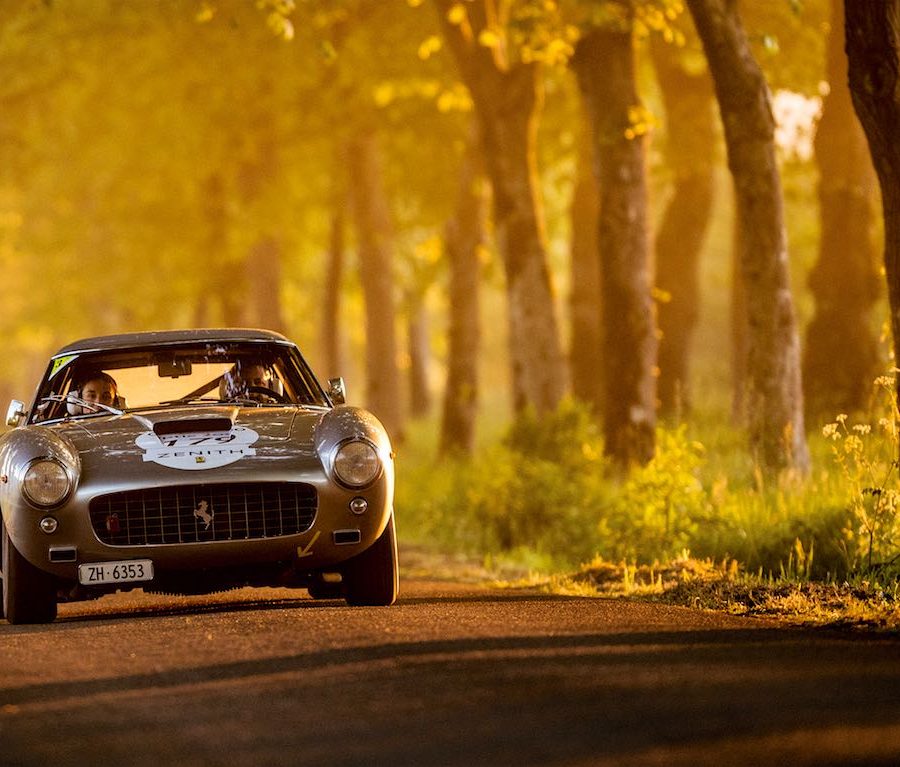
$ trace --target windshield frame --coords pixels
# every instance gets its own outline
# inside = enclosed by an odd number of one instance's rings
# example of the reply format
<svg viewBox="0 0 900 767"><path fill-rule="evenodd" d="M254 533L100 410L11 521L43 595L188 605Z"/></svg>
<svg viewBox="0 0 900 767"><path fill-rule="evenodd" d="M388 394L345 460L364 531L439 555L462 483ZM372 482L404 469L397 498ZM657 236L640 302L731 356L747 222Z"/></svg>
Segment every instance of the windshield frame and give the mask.
<svg viewBox="0 0 900 767"><path fill-rule="evenodd" d="M123 412L150 411L180 406L202 407L229 404L254 407L277 405L283 407L333 407L333 403L296 346L289 341L236 339L211 341L191 339L163 344L140 345L78 351L62 351L51 358L28 412L27 424L46 423L116 414L109 408L101 408L96 412L69 414L66 405L67 395L74 390L75 380L82 380L86 371L100 371L116 376L116 370L163 365L171 374L178 371L179 361L189 360L197 364L226 366L239 360L246 364L264 361L271 366L284 388L284 401L264 402L244 397L219 398L218 379L206 380L201 386L192 386L183 397L156 403L114 404L115 410ZM202 398L189 396L205 388ZM161 378L177 378L181 376L160 374ZM127 398L130 394L123 389L121 393Z"/></svg>

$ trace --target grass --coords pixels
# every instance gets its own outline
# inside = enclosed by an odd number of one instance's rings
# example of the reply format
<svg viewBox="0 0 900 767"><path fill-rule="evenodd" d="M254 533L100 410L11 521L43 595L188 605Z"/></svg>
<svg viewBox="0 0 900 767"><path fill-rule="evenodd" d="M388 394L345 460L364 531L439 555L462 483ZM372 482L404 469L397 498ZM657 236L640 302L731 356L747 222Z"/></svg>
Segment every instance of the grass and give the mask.
<svg viewBox="0 0 900 767"><path fill-rule="evenodd" d="M749 460L741 433L721 418L659 428L657 458L623 478L610 470L596 426L574 402L548 417L523 416L467 458L437 459L435 452L435 425L424 421L413 426L399 451L397 501L400 537L407 550L439 554L467 578L573 594L653 599L747 615L764 615L798 623L853 626L896 631L900 623L900 517L896 451L897 433L890 380L879 382L887 409L854 419L841 416L809 436L815 467L807 477L765 476Z"/></svg>

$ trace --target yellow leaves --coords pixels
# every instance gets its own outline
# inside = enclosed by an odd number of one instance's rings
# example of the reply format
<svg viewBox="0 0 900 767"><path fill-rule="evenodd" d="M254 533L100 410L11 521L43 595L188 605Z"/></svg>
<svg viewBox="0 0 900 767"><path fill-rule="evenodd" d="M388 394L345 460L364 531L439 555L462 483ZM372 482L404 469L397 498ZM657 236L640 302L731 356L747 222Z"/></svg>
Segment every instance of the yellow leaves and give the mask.
<svg viewBox="0 0 900 767"><path fill-rule="evenodd" d="M491 29L484 29L479 33L478 40L479 44L486 48L495 49L501 44L501 36L495 31Z"/></svg>
<svg viewBox="0 0 900 767"><path fill-rule="evenodd" d="M522 50L521 56L524 63L539 62L552 66L565 66L574 53L574 45L565 39L559 38L554 38L541 48L524 47Z"/></svg>
<svg viewBox="0 0 900 767"><path fill-rule="evenodd" d="M198 23L207 23L211 21L215 14L215 10L208 2L202 2L195 15L195 21Z"/></svg>
<svg viewBox="0 0 900 767"><path fill-rule="evenodd" d="M373 95L373 99L377 107L384 108L393 102L395 98L395 89L393 84L389 82L385 82L376 86Z"/></svg>
<svg viewBox="0 0 900 767"><path fill-rule="evenodd" d="M294 0L257 0L256 5L259 10L267 13L266 18L266 23L271 32L277 37L289 41L293 39L295 32L293 24L289 17L295 9Z"/></svg>
<svg viewBox="0 0 900 767"><path fill-rule="evenodd" d="M625 129L624 134L625 138L629 140L648 134L652 126L655 125L655 119L651 111L642 105L633 105L628 108L628 116L629 126Z"/></svg>
<svg viewBox="0 0 900 767"><path fill-rule="evenodd" d="M418 55L419 59L424 61L429 59L433 55L441 50L442 46L442 41L440 37L436 35L432 35L424 40L419 46L418 51Z"/></svg>
<svg viewBox="0 0 900 767"><path fill-rule="evenodd" d="M439 235L433 235L422 240L416 243L414 247L414 255L417 262L433 266L439 264L441 260L443 252L443 238Z"/></svg>
<svg viewBox="0 0 900 767"><path fill-rule="evenodd" d="M684 4L676 0L662 4L656 3L639 4L635 9L634 30L637 37L645 38L654 32L661 34L666 42L682 47L685 45L685 36L673 23L685 12Z"/></svg>
<svg viewBox="0 0 900 767"><path fill-rule="evenodd" d="M657 286L651 289L651 296L656 303L665 304L671 303L673 297L671 292Z"/></svg>
<svg viewBox="0 0 900 767"><path fill-rule="evenodd" d="M437 99L436 105L439 112L443 113L458 112L466 113L471 111L473 106L470 94L466 88L460 84L456 84L452 88L442 91Z"/></svg>
<svg viewBox="0 0 900 767"><path fill-rule="evenodd" d="M274 35L284 40L289 41L294 38L294 27L292 22L287 18L275 13L267 15L267 25Z"/></svg>
<svg viewBox="0 0 900 767"><path fill-rule="evenodd" d="M384 109L397 102L421 99L434 102L439 112L443 113L472 111L472 102L467 89L459 83L448 89L437 79L413 78L407 80L382 81L373 88L372 99L376 107Z"/></svg>
<svg viewBox="0 0 900 767"><path fill-rule="evenodd" d="M467 12L462 3L455 3L448 11L446 15L447 20L452 24L458 26L462 25L467 19Z"/></svg>

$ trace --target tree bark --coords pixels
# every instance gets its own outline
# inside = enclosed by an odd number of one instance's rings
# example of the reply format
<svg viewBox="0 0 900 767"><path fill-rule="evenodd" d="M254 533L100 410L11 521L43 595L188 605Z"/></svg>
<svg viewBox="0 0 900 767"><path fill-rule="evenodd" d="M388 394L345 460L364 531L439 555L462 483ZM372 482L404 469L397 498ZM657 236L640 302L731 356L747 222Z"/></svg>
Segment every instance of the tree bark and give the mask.
<svg viewBox="0 0 900 767"><path fill-rule="evenodd" d="M570 306L571 326L571 343L569 356L573 395L580 401L589 405L597 415L602 413L604 379L600 260L598 241L599 195L594 168L594 151L589 119L585 118L577 159L576 177L571 208L571 224L572 228L570 258L571 280Z"/></svg>
<svg viewBox="0 0 900 767"><path fill-rule="evenodd" d="M347 161L346 148L342 146L336 153L332 177L334 186L331 195L330 203L331 211L323 302L323 317L321 333L324 368L330 378L341 375L344 367L341 326L341 301L346 252L345 235L346 223L345 208L348 201L347 196L345 178Z"/></svg>
<svg viewBox="0 0 900 767"><path fill-rule="evenodd" d="M461 169L455 210L445 229L445 247L449 265L449 321L447 375L441 428L440 453L445 454L457 452L472 453L475 444L478 397L478 371L480 344L480 253L486 244L487 186L483 176L477 139L470 138Z"/></svg>
<svg viewBox="0 0 900 767"><path fill-rule="evenodd" d="M635 85L635 54L631 23L625 28L594 29L580 40L573 63L593 122L595 159L600 201L598 237L602 291L601 303L604 331L604 427L606 452L622 465L648 462L655 452L657 339L654 307L651 295L652 278L650 269L644 136L628 133L633 130L631 110L640 104ZM629 16L634 12L629 3L622 6Z"/></svg>
<svg viewBox="0 0 900 767"><path fill-rule="evenodd" d="M261 327L282 332L285 325L282 311L281 292L281 264L282 246L279 238L270 231L260 231L244 257L244 287L239 316L242 324ZM249 218L255 219L254 213L265 203L265 196L278 172L278 138L274 131L271 112L263 106L272 88L271 82L263 81L260 90L260 105L254 109L249 121L250 133L256 138L249 148L249 153L239 167L237 185L241 204Z"/></svg>
<svg viewBox="0 0 900 767"><path fill-rule="evenodd" d="M261 236L251 248L245 267L245 281L248 288L247 299L245 303L243 321L246 325L258 327L284 333L285 328L280 297L281 287L281 268L282 248L279 240L270 236Z"/></svg>
<svg viewBox="0 0 900 767"><path fill-rule="evenodd" d="M845 3L846 48L849 64L849 85L853 103L865 133L881 190L884 224L884 262L887 281L895 364L900 340L900 143L897 138L900 134L900 0L881 0L877 2L849 2Z"/></svg>
<svg viewBox="0 0 900 767"><path fill-rule="evenodd" d="M731 255L730 328L731 350L732 398L731 420L733 424L740 428L747 426L747 400L748 382L749 326L746 290L743 279L741 260L741 234L739 217L735 216L731 234L732 248Z"/></svg>
<svg viewBox="0 0 900 767"><path fill-rule="evenodd" d="M789 279L788 258L780 177L777 168L774 141L774 125L768 89L759 66L753 58L734 0L687 0L701 38L714 82L725 134L729 166L734 182L739 225L741 275L746 293L748 342L747 358L748 384L746 393L751 446L761 467L766 470L795 469L805 472L810 464L804 429L799 340Z"/></svg>
<svg viewBox="0 0 900 767"><path fill-rule="evenodd" d="M485 0L457 5L454 0L434 0L442 21L445 37L455 56L463 80L471 94L479 123L487 170L492 185L495 237L504 262L507 285L509 333L514 405L517 412L531 405L539 412L554 410L568 387L546 250L542 203L540 199L536 161L536 127L542 101L540 69L537 63L508 63L501 43L490 49L479 42L479 34L488 29L506 29L503 14L508 4ZM465 18L459 24L449 18L449 10L455 6L466 10Z"/></svg>
<svg viewBox="0 0 900 767"><path fill-rule="evenodd" d="M409 409L411 417L420 418L427 416L431 408L431 396L428 373L431 354L428 327L428 314L423 294L417 293L408 299L408 336L407 340L409 360Z"/></svg>
<svg viewBox="0 0 900 767"><path fill-rule="evenodd" d="M667 166L673 174L672 192L656 238L656 283L658 290L658 321L660 334L658 395L661 414L676 415L690 409L690 348L699 310L699 260L709 223L713 200L716 135L713 86L707 71L693 73L684 66L680 49L661 40L655 40L651 50L666 113L666 140L664 149Z"/></svg>
<svg viewBox="0 0 900 767"><path fill-rule="evenodd" d="M815 139L815 156L819 168L820 236L818 261L810 273L809 284L815 300L815 313L807 330L804 359L804 382L807 420L833 418L838 414L858 412L868 405L873 381L880 371L878 341L872 323L871 312L879 294L880 281L873 235L875 189L877 182L863 131L854 112L847 80L847 58L844 49L843 1L832 0L831 24L827 47L827 73L830 90L824 101Z"/></svg>
<svg viewBox="0 0 900 767"><path fill-rule="evenodd" d="M357 232L360 275L365 299L367 405L381 420L393 438L399 440L403 432L403 411L397 353L395 299L393 293L393 235L375 131L363 130L353 140L349 149L348 167L352 200Z"/></svg>
<svg viewBox="0 0 900 767"><path fill-rule="evenodd" d="M214 172L204 182L204 217L206 224L206 249L209 261L203 272L202 286L196 309L196 326L209 327L218 325L237 326L243 324L243 311L244 275L237 265L230 262L228 250L228 232L229 224L227 187L221 175Z"/></svg>

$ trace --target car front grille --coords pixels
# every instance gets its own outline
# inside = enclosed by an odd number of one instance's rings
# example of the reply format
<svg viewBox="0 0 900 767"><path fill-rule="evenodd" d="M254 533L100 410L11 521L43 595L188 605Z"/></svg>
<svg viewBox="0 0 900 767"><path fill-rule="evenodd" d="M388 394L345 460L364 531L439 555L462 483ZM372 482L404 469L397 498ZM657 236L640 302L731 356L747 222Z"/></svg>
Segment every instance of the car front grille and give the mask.
<svg viewBox="0 0 900 767"><path fill-rule="evenodd" d="M236 483L230 484L183 486L135 490L96 497L90 503L90 515L93 528L101 542L112 545L133 546L258 539L298 534L310 530L317 512L317 492L312 485L301 483Z"/></svg>

